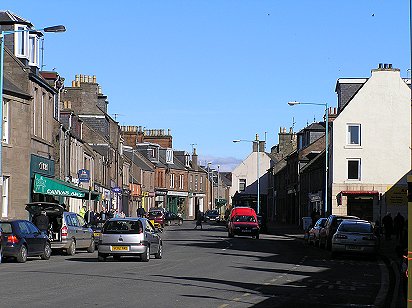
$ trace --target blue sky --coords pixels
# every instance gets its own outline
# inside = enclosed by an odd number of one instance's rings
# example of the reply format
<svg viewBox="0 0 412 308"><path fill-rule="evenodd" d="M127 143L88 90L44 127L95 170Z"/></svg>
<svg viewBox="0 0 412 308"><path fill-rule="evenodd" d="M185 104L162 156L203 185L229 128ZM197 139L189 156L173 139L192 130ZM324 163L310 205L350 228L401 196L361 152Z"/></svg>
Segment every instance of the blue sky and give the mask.
<svg viewBox="0 0 412 308"><path fill-rule="evenodd" d="M251 143L232 143L234 139L253 140L257 132L262 141L266 136L268 150L277 143L279 128L293 126L296 132L314 120L321 121L324 113L322 106L304 105L289 107L286 102L293 100L321 103L327 102L331 107L336 106L335 86L337 78L370 77L370 70L377 67L379 63L390 63L401 70L401 77L407 77L410 64L409 21L409 1L366 0L328 1L305 0L271 1L258 0L152 1L27 1L2 1L2 10L9 10L32 22L38 28L64 23L68 32L60 34L46 34L44 56L45 71L55 68L66 80L66 86L70 86L76 74L96 75L98 81L109 100L109 115L118 114L117 119L121 125L137 125L152 129L171 129L174 149L190 151L194 143L202 162L209 161L221 165L221 170L229 170L251 153Z"/></svg>

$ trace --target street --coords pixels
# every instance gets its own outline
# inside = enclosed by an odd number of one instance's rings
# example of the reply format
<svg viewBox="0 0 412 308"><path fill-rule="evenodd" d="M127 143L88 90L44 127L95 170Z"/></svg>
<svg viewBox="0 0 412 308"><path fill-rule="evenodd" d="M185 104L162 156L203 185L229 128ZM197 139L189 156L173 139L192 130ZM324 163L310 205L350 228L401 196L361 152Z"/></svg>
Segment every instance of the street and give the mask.
<svg viewBox="0 0 412 308"><path fill-rule="evenodd" d="M386 270L380 258L341 257L331 260L328 251L309 246L301 240L292 237L262 234L259 240L243 237L228 238L225 226L213 224L203 224L203 230L194 230L194 221L185 221L183 225L166 227L162 235L164 250L163 259L157 260L152 257L148 263L140 262L139 258L124 258L117 262L110 258L105 262L97 262L97 252L91 254L82 251L73 256L54 254L48 262L33 257L23 264L8 262L0 264L0 287L1 307L180 307L229 307L310 307L383 306L388 286L381 283Z"/></svg>

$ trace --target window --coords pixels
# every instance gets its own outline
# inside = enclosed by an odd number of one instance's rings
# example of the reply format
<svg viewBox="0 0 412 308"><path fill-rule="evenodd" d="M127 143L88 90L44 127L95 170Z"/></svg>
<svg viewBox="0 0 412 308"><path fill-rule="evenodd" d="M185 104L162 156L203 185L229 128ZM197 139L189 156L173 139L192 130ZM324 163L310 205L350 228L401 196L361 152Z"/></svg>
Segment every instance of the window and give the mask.
<svg viewBox="0 0 412 308"><path fill-rule="evenodd" d="M41 138L45 139L45 126L44 124L45 120L45 116L44 99L45 94L43 93L42 92L41 101L41 113L40 117L41 121Z"/></svg>
<svg viewBox="0 0 412 308"><path fill-rule="evenodd" d="M2 196L2 217L8 217L9 199L9 177L3 177Z"/></svg>
<svg viewBox="0 0 412 308"><path fill-rule="evenodd" d="M200 180L200 191L201 191L205 190L203 188L203 178L201 175Z"/></svg>
<svg viewBox="0 0 412 308"><path fill-rule="evenodd" d="M166 152L166 163L171 164L173 164L173 150L171 149L167 149Z"/></svg>
<svg viewBox="0 0 412 308"><path fill-rule="evenodd" d="M194 190L197 191L198 191L198 175L195 175L195 186Z"/></svg>
<svg viewBox="0 0 412 308"><path fill-rule="evenodd" d="M241 192L245 191L246 185L246 179L239 179L239 191Z"/></svg>
<svg viewBox="0 0 412 308"><path fill-rule="evenodd" d="M193 182L193 176L191 173L190 177L189 188L191 191L193 188L193 184L192 186Z"/></svg>
<svg viewBox="0 0 412 308"><path fill-rule="evenodd" d="M179 188L182 189L184 188L184 175L180 174L182 175L179 175Z"/></svg>
<svg viewBox="0 0 412 308"><path fill-rule="evenodd" d="M347 144L350 145L356 145L360 146L361 144L360 136L361 138L360 131L360 124L348 124L347 127Z"/></svg>
<svg viewBox="0 0 412 308"><path fill-rule="evenodd" d="M348 180L360 180L360 159L351 159L349 160L348 161Z"/></svg>
<svg viewBox="0 0 412 308"><path fill-rule="evenodd" d="M174 188L175 184L175 176L174 174L170 174L170 188Z"/></svg>
<svg viewBox="0 0 412 308"><path fill-rule="evenodd" d="M37 98L38 92L37 88L34 89L33 102L33 135L35 135L36 137L37 132L36 128L36 124L37 102Z"/></svg>
<svg viewBox="0 0 412 308"><path fill-rule="evenodd" d="M4 100L3 105L3 124L2 139L3 143L9 143L9 133L10 135L9 129L10 131L9 122L9 108L10 104L8 100Z"/></svg>
<svg viewBox="0 0 412 308"><path fill-rule="evenodd" d="M17 31L19 32L15 32L15 37L14 35L15 41L15 55L18 57L22 57L27 58L28 56L28 34L27 27L25 26L19 25L15 25L15 30L13 31Z"/></svg>
<svg viewBox="0 0 412 308"><path fill-rule="evenodd" d="M39 48L38 39L37 35L31 34L29 36L29 65L39 67Z"/></svg>

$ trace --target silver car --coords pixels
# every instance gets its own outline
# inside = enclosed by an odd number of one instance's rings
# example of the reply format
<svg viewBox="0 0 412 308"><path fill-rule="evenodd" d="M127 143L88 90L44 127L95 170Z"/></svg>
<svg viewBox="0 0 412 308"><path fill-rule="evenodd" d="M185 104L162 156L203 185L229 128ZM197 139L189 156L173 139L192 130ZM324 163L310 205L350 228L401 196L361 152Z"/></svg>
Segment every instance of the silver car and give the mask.
<svg viewBox="0 0 412 308"><path fill-rule="evenodd" d="M377 244L377 238L374 233L373 225L369 222L364 220L348 219L342 221L332 239L332 248L331 246L332 255L339 253L373 254L372 255L376 254L378 245Z"/></svg>
<svg viewBox="0 0 412 308"><path fill-rule="evenodd" d="M162 241L158 233L150 221L145 218L115 218L107 221L103 227L100 235L98 247L98 261L105 261L108 256L113 256L113 258L118 260L123 256L140 256L142 261L147 262L150 260L150 255L154 255L156 259L162 259Z"/></svg>
<svg viewBox="0 0 412 308"><path fill-rule="evenodd" d="M68 255L75 255L77 249L87 249L88 253L93 253L95 250L94 235L92 230L81 216L73 212L68 212L59 204L44 202L34 202L26 204L26 209L31 215L33 220L42 211L46 212L49 222L49 226L47 232L51 245L51 249L65 250Z"/></svg>

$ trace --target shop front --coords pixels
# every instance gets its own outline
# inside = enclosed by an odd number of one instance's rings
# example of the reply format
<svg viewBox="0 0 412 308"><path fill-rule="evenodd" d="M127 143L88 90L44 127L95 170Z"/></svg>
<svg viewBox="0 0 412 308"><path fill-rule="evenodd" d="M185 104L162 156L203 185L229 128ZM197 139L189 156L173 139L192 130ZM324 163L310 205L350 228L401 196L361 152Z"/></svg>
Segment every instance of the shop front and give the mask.
<svg viewBox="0 0 412 308"><path fill-rule="evenodd" d="M155 207L160 208L166 208L167 200L167 190L155 190Z"/></svg>
<svg viewBox="0 0 412 308"><path fill-rule="evenodd" d="M167 211L174 213L181 214L184 220L187 218L186 209L186 200L188 196L188 192L168 191L167 194L167 208L166 206Z"/></svg>

